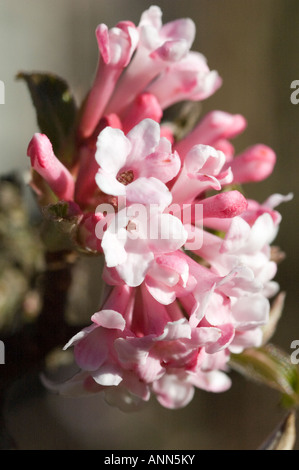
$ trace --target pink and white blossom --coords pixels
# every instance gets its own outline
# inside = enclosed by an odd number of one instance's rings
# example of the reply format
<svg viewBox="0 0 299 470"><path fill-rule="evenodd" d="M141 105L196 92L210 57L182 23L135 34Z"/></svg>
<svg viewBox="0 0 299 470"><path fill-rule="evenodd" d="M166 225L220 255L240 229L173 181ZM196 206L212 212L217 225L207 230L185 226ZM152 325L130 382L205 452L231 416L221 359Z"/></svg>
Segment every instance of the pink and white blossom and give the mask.
<svg viewBox="0 0 299 470"><path fill-rule="evenodd" d="M136 204L132 204L124 209L120 210L111 221L103 235L101 246L103 250L107 267L115 267L119 275L125 282L129 286L139 286L143 281L149 268L154 260L155 254L173 252L181 248L184 244L187 238L187 234L180 220L176 217L169 214L163 214L158 207L149 209L142 205Z"/></svg>
<svg viewBox="0 0 299 470"><path fill-rule="evenodd" d="M176 103L187 100L194 101L202 101L216 92L221 85L222 81L219 75L215 70L211 71L208 66L205 57L201 54L194 52L189 52L186 57L182 58L179 62L172 63L145 89L156 97L162 109L164 109Z"/></svg>
<svg viewBox="0 0 299 470"><path fill-rule="evenodd" d="M180 160L178 154L172 151L170 141L160 136L160 128L157 122L150 119L145 119L138 124L125 136L121 130L107 127L100 133L97 142L97 150L95 155L99 168L96 177L97 184L104 193L116 196L124 196L129 203L158 204L164 208L171 203L171 195L165 184L176 176L180 168Z"/></svg>
<svg viewBox="0 0 299 470"><path fill-rule="evenodd" d="M226 161L224 153L209 146L200 144L193 146L186 156L179 175L176 179L171 189L173 202L182 202L187 203L192 201L206 190L211 189L220 190L222 186L231 183L233 179L233 175L230 168L224 170L223 168Z"/></svg>
<svg viewBox="0 0 299 470"><path fill-rule="evenodd" d="M197 388L213 392L222 392L230 388L229 361L232 353L239 354L246 348L261 346L263 339L262 327L269 321L270 299L280 290L275 278L277 265L271 254L271 245L278 233L281 218L276 205L290 200L292 195L273 194L263 203L245 197L239 184L263 181L274 171L276 153L266 145L256 144L238 154L230 140L245 130L247 123L242 115L217 110L211 111L180 141L172 126L164 120L164 110L177 102L205 100L218 89L222 82L217 72L209 69L204 55L191 51L195 35L195 23L186 17L163 25L161 8L152 6L142 14L138 27L129 21L121 22L111 29L101 23L96 30L99 52L97 73L82 108L76 134L74 165L68 170L54 154L51 143L45 135L35 134L27 148L32 167L50 187L58 199L74 203L79 206L76 239L79 249L103 256L104 266L99 282L105 282L108 294L97 312L91 316L91 324L74 335L64 347L74 349L74 358L80 370L74 377L62 384L46 384L51 388L67 394L103 392L108 402L124 409L155 396L161 405L171 409L186 406L192 399Z"/></svg>
<svg viewBox="0 0 299 470"><path fill-rule="evenodd" d="M66 344L64 349L74 346L74 354L81 371L66 384L56 387L61 393L77 393L79 384L82 383L80 392L91 393L104 392L108 400L118 392L118 404L121 408L129 401L149 400L151 393L155 394L161 403L170 408L178 408L186 405L193 396L195 386L218 393L230 387L230 379L218 369L225 369L228 357L221 352L213 367L212 361L207 361L204 348L218 341L222 331L215 327L206 327L192 328L182 314L179 319L173 320L171 311L154 300L143 287L138 291L124 286L115 287L105 303L104 308L92 316L92 323L77 334ZM167 391L165 387L167 383L172 385ZM141 329L144 334L140 336Z"/></svg>
<svg viewBox="0 0 299 470"><path fill-rule="evenodd" d="M189 18L173 21L162 25L162 12L160 8L156 6L152 6L142 14L138 27L140 37L136 53L120 80L116 89L106 109L108 113L113 109L122 117L127 107L133 100L135 96L146 90L147 85L159 75L167 66L170 63L178 62L186 56L190 49L194 40L195 34L195 26L193 21Z"/></svg>

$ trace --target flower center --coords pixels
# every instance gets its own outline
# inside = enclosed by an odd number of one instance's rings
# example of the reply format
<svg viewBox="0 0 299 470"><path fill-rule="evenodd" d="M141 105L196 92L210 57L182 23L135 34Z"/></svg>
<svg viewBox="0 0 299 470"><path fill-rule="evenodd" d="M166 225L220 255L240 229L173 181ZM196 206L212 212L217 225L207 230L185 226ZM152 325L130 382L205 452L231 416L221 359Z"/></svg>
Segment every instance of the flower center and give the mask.
<svg viewBox="0 0 299 470"><path fill-rule="evenodd" d="M137 227L136 223L130 220L127 225L126 228L127 231L131 232L136 231Z"/></svg>
<svg viewBox="0 0 299 470"><path fill-rule="evenodd" d="M117 180L121 183L126 186L134 180L134 174L132 170L128 170L126 171L121 173L117 176Z"/></svg>

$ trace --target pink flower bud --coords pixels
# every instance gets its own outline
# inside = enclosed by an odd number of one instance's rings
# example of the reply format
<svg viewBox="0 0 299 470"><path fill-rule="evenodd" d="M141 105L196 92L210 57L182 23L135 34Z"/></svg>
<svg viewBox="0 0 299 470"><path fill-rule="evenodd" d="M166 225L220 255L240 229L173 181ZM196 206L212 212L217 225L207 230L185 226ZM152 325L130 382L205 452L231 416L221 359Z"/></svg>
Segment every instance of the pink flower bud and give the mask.
<svg viewBox="0 0 299 470"><path fill-rule="evenodd" d="M124 118L122 122L124 132L127 133L137 124L144 119L149 118L159 123L161 120L163 112L155 96L149 93L143 93L140 95L138 95L132 104L127 111Z"/></svg>
<svg viewBox="0 0 299 470"><path fill-rule="evenodd" d="M228 162L232 160L234 156L235 152L235 149L233 145L228 140L224 139L220 139L214 143L213 146L216 150L221 151L224 153L226 160L226 162Z"/></svg>
<svg viewBox="0 0 299 470"><path fill-rule="evenodd" d="M200 201L203 207L203 218L231 218L239 215L243 213L246 209L248 204L246 198L237 190L225 192L212 196Z"/></svg>
<svg viewBox="0 0 299 470"><path fill-rule="evenodd" d="M36 133L31 140L28 147L27 154L30 158L32 167L38 173L46 180L52 190L59 198L59 199L68 201L73 199L74 193L74 181L72 176L65 166L60 162L53 152L53 148L51 143L47 136L43 134Z"/></svg>
<svg viewBox="0 0 299 470"><path fill-rule="evenodd" d="M234 179L232 180L236 183L256 182L264 180L272 173L276 160L276 156L272 149L264 145L258 144L249 148L228 163L232 170Z"/></svg>

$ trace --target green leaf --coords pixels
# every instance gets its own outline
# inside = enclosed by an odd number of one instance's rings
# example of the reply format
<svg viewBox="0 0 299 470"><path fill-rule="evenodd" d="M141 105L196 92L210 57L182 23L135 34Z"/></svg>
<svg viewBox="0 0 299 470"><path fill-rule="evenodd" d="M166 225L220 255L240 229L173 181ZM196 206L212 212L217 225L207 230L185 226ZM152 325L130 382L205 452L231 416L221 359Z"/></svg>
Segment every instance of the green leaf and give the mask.
<svg viewBox="0 0 299 470"><path fill-rule="evenodd" d="M54 154L68 166L71 166L71 150L69 147L75 126L77 115L77 107L74 99L66 82L62 79L52 74L44 73L27 73L21 72L17 75L17 79L21 79L25 81L28 87L37 115L37 121L41 132L47 135L53 146Z"/></svg>
<svg viewBox="0 0 299 470"><path fill-rule="evenodd" d="M70 213L70 210L69 203L64 201L60 201L56 204L52 204L45 208L44 211L45 213L47 210L47 215L51 217L52 219L60 222L64 219L71 220L73 219L74 215Z"/></svg>
<svg viewBox="0 0 299 470"><path fill-rule="evenodd" d="M290 355L270 343L260 348L252 348L245 350L239 354L232 354L230 360L230 364L232 368L248 378L264 384L281 392L282 396L282 402L284 406L299 406L299 370L297 365L293 364L290 359Z"/></svg>

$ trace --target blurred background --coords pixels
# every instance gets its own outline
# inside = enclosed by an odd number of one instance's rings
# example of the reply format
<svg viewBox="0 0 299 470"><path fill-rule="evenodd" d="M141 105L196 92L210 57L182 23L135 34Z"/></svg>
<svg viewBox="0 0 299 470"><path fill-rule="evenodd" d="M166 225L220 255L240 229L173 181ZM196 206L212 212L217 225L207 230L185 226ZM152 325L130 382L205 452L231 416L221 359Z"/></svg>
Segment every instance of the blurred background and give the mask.
<svg viewBox="0 0 299 470"><path fill-rule="evenodd" d="M0 171L2 175L15 171L27 171L30 165L25 151L34 132L38 131L35 114L25 83L14 80L19 71L52 72L67 80L79 102L91 84L97 62L98 53L94 32L97 24L102 22L111 27L121 20L130 20L138 24L141 13L152 4L158 4L163 11L163 21L167 22L181 17L191 17L197 25L197 34L193 49L201 52L207 57L210 68L218 70L223 79L223 86L214 96L203 102L203 114L214 108L244 115L248 122L248 129L234 141L237 152L255 143L263 143L273 148L277 154L278 160L274 173L264 182L246 187L247 195L263 202L271 193L294 194L294 200L278 207L283 217L279 234L275 242L288 255L279 268L276 279L287 294L284 313L272 342L291 353L290 344L295 339L299 339L299 315L297 305L297 295L299 276L298 223L299 117L299 106L291 103L291 82L299 79L299 2L295 0L161 0L155 3L143 0L0 0L0 79L5 83L5 104L0 105ZM21 384L14 390L8 404L7 417L9 429L21 449L215 449L256 449L284 416L285 412L280 408L278 393L251 382L232 372L233 384L230 391L218 395L197 391L193 402L184 409L175 411L165 410L153 400L144 409L127 415L106 405L101 396L84 399L70 399L62 398L42 390L35 381ZM298 438L294 448L299 449Z"/></svg>

